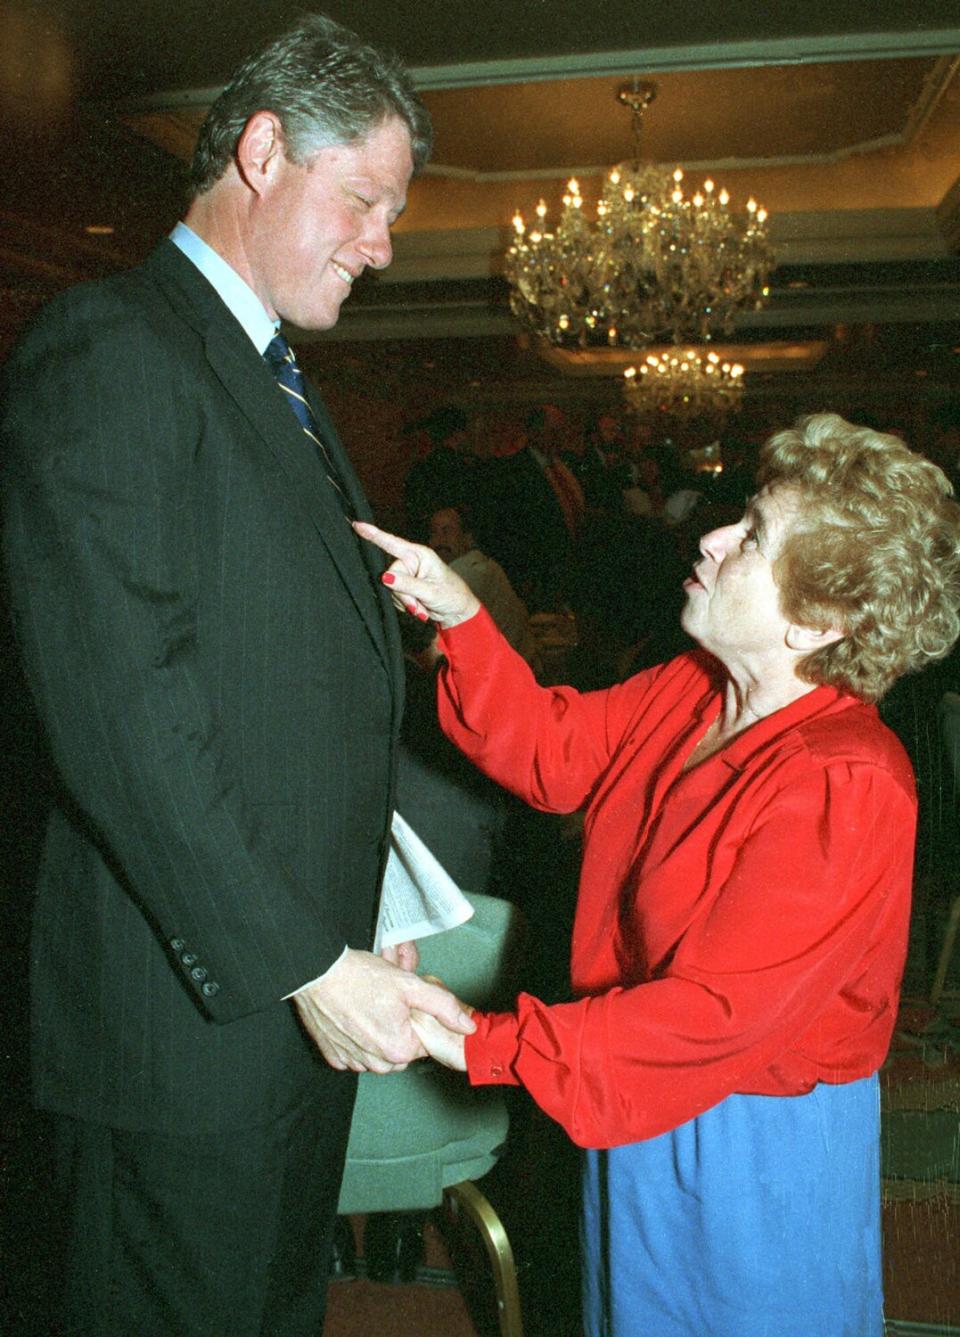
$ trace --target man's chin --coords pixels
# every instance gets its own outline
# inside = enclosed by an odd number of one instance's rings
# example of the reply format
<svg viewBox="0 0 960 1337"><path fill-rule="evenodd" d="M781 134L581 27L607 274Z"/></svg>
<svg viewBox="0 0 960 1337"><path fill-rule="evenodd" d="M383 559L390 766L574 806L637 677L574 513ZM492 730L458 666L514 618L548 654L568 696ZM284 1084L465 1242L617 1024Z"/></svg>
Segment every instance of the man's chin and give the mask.
<svg viewBox="0 0 960 1337"><path fill-rule="evenodd" d="M294 311L284 316L284 321L295 327L305 331L318 332L333 329L338 322L342 302L348 294L340 301L334 302L329 301L314 309L307 311Z"/></svg>

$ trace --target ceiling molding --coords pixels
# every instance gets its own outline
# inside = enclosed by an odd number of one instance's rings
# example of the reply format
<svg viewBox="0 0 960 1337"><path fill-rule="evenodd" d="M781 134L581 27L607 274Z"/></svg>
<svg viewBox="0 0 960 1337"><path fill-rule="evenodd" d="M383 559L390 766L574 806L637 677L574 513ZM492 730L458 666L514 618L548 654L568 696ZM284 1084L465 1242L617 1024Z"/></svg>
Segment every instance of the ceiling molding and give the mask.
<svg viewBox="0 0 960 1337"><path fill-rule="evenodd" d="M776 214L769 221L768 234L778 264L875 263L920 259L940 259L949 254L935 208L910 207L898 209L844 209Z"/></svg>
<svg viewBox="0 0 960 1337"><path fill-rule="evenodd" d="M678 163L688 172L707 171L711 172L799 166L830 166L848 161L853 158L909 145L923 132L960 68L960 55L938 58L925 80L921 94L908 109L904 125L901 129L865 140L856 141L828 151L785 155L728 156L694 160L684 159ZM564 181L572 177L583 179L606 176L611 164L565 165L497 171L487 171L430 161L423 169L425 175L475 183L521 181Z"/></svg>
<svg viewBox="0 0 960 1337"><path fill-rule="evenodd" d="M803 340L799 341L772 341L752 343L717 343L708 346L722 362L740 363L747 373L783 373L808 372L816 368L824 358L829 345L828 340ZM667 356L678 350L672 345L656 344L637 350L617 348L577 349L556 348L543 340L520 336L526 342L520 346L530 346L544 362L567 375L578 377L603 377L622 376L627 367L634 366L652 356Z"/></svg>
<svg viewBox="0 0 960 1337"><path fill-rule="evenodd" d="M934 209L910 208L891 210L844 210L776 215L771 219L768 234L778 263L872 263L917 259L941 259L950 253L945 239L944 220L954 219L954 227L960 230L960 188L955 188L953 213L946 212L943 220ZM438 231L399 232L393 237L394 257L389 269L377 273L374 282L385 287L399 283L486 278L501 274L503 254L514 236L511 226L504 224L499 226Z"/></svg>
<svg viewBox="0 0 960 1337"><path fill-rule="evenodd" d="M515 335L519 328L506 305L496 306L488 295L454 302L424 300L396 305L342 307L336 327L328 331L296 331L295 343L330 343L433 339L484 338Z"/></svg>
<svg viewBox="0 0 960 1337"><path fill-rule="evenodd" d="M960 55L944 56L936 62L925 81L923 91L911 110L904 133L904 143L909 143L924 130L947 91L955 75L960 68Z"/></svg>
<svg viewBox="0 0 960 1337"><path fill-rule="evenodd" d="M960 308L960 282L930 280L903 285L874 281L869 284L831 287L827 290L806 289L780 290L771 305L760 311L750 313L738 322L738 328L763 330L827 325L838 319L850 324L902 324L955 322Z"/></svg>
<svg viewBox="0 0 960 1337"><path fill-rule="evenodd" d="M771 66L911 57L955 57L960 47L960 27L890 33L870 33L666 47L643 47L607 52L583 52L565 55L412 67L408 70L418 90L437 90L552 81L573 78L629 77L641 70L646 74L678 71ZM148 111L209 106L219 95L224 85L162 90L113 102L110 106L125 116Z"/></svg>
<svg viewBox="0 0 960 1337"><path fill-rule="evenodd" d="M640 69L645 73L823 62L952 55L960 48L960 27L946 27L936 30L809 36L797 38L652 47L594 53L586 52L557 56L539 56L506 60L414 67L409 70L418 89L447 89L510 83L544 82L559 79L634 75Z"/></svg>
<svg viewBox="0 0 960 1337"><path fill-rule="evenodd" d="M716 172L784 167L829 166L841 163L856 157L902 147L910 143L913 137L903 132L894 133L859 142L829 152L759 157L729 157L673 161L662 165L679 166L686 172ZM430 162L423 169L423 175L480 183L519 181L565 181L572 176L582 181L597 177L605 177L613 164L609 163L487 172Z"/></svg>
<svg viewBox="0 0 960 1337"><path fill-rule="evenodd" d="M794 281L785 273L781 286L775 286L770 305L760 311L743 314L735 324L740 337L771 331L807 332L804 338L839 324L939 324L956 327L960 310L960 270L952 259L930 265L884 266L852 263L837 271L828 265L793 269ZM353 301L344 305L335 329L317 334L300 333L300 341L330 343L487 337L517 334L521 329L510 313L505 285L499 278L448 284L420 282L393 292L388 284L365 277Z"/></svg>

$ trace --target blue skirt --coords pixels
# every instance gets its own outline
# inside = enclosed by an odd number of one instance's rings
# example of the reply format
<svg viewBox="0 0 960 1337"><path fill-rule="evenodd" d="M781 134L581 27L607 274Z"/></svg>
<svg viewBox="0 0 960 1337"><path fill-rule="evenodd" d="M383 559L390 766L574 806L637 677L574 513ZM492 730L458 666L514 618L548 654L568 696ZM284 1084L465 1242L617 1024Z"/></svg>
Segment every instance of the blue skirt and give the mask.
<svg viewBox="0 0 960 1337"><path fill-rule="evenodd" d="M789 1098L735 1095L675 1130L654 1139L609 1150L585 1153L582 1231L584 1332L590 1337L883 1337L879 1183L879 1090L876 1076L842 1086L820 1085L807 1095Z"/></svg>

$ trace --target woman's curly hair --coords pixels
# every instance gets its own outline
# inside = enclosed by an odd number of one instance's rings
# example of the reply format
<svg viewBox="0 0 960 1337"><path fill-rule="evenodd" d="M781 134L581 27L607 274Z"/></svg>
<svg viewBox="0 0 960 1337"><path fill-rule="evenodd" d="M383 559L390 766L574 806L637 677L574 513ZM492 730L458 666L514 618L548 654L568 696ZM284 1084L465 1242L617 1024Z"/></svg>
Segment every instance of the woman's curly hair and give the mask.
<svg viewBox="0 0 960 1337"><path fill-rule="evenodd" d="M791 621L810 628L841 628L843 638L806 656L796 670L804 681L835 686L868 701L878 701L899 676L947 655L960 633L960 510L947 477L933 463L910 450L900 438L853 425L833 413L800 418L793 428L775 434L762 447L758 480L760 487L788 486L800 495L801 505L774 566L783 612Z"/></svg>

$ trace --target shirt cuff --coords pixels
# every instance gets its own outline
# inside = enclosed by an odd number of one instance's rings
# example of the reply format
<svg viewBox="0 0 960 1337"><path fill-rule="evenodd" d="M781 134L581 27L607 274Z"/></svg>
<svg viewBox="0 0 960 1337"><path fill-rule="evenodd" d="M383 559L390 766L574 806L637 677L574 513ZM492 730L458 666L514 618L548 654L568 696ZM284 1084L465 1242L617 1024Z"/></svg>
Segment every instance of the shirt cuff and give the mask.
<svg viewBox="0 0 960 1337"><path fill-rule="evenodd" d="M487 1014L475 1012L472 1019L477 1023L476 1031L465 1037L465 1058L470 1085L484 1085L497 1084L517 1086L521 1084L513 1071L518 1049L518 1017L512 1013Z"/></svg>
<svg viewBox="0 0 960 1337"><path fill-rule="evenodd" d="M340 955L323 974L304 984L294 991L284 996L281 1001L287 1001L294 998L299 994L309 989L326 977L343 959L350 948L345 945Z"/></svg>

